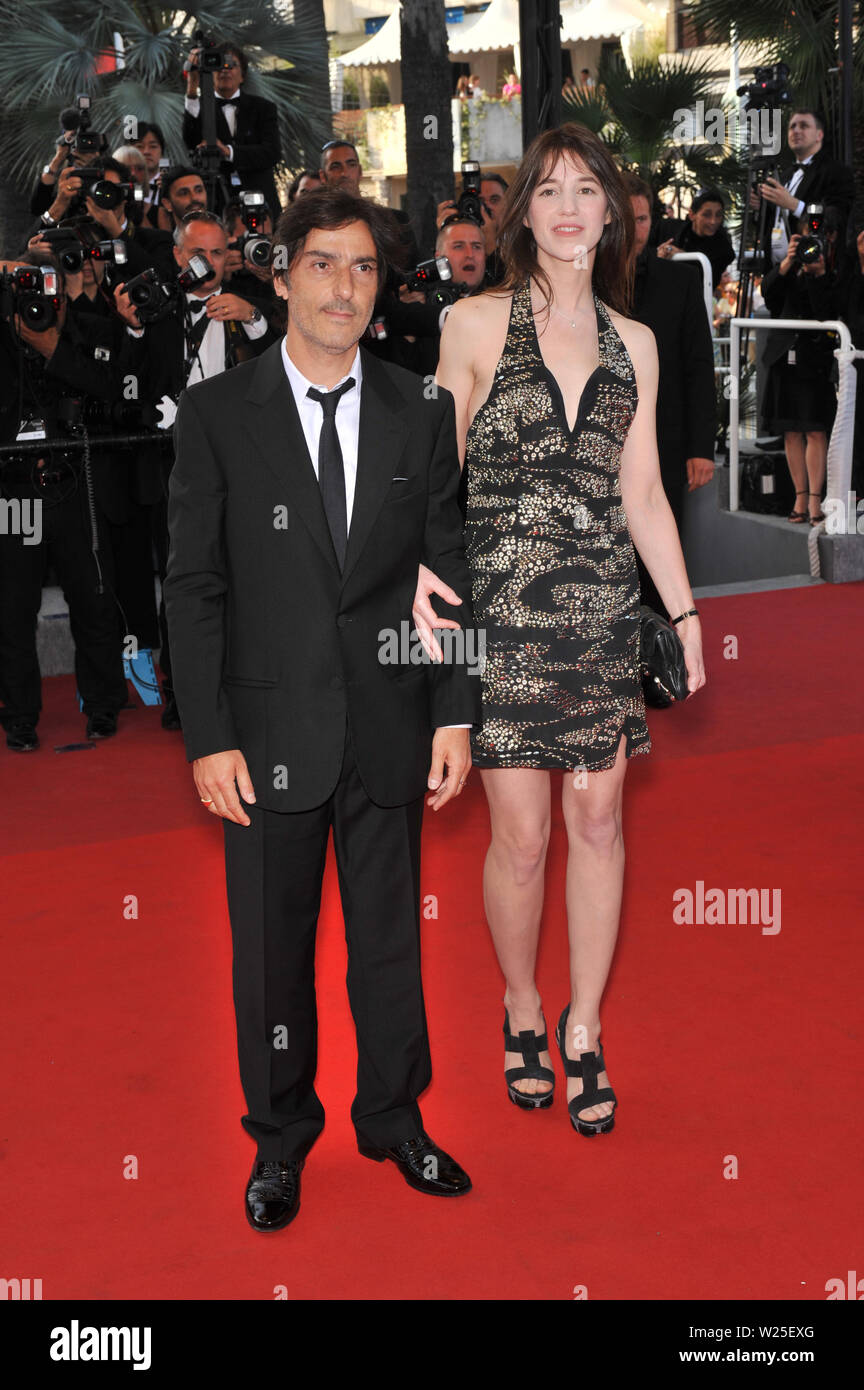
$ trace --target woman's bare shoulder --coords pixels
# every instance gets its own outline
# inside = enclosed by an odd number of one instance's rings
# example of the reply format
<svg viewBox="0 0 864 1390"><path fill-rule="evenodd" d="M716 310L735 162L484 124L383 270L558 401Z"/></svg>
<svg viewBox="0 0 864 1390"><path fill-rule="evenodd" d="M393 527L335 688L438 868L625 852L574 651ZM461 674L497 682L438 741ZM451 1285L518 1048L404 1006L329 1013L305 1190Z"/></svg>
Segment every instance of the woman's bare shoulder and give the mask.
<svg viewBox="0 0 864 1390"><path fill-rule="evenodd" d="M656 341L653 331L646 325L635 319L627 317L605 305L610 321L618 333L626 349L635 360L650 362L653 355L656 360Z"/></svg>
<svg viewBox="0 0 864 1390"><path fill-rule="evenodd" d="M487 290L478 295L468 296L455 302L447 319L456 318L456 322L465 325L471 323L482 324L491 329L495 324L508 318L512 299L512 293L495 290Z"/></svg>

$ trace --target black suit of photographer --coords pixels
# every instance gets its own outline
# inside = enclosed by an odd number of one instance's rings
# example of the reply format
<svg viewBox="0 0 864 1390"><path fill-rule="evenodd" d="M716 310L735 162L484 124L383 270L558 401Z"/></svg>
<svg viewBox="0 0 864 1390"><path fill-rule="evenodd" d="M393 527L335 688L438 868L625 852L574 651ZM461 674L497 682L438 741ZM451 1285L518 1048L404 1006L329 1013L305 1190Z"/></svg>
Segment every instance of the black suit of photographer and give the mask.
<svg viewBox="0 0 864 1390"><path fill-rule="evenodd" d="M235 132L232 136L222 108L216 98L216 134L219 141L232 147L233 161L222 160L220 172L230 185L232 173L237 172L241 183L231 186L247 191L260 191L275 216L280 208L273 170L281 158L277 108L273 102L241 90L235 102ZM199 105L199 114L194 116L185 111L183 121L183 140L189 150L194 150L204 138Z"/></svg>
<svg viewBox="0 0 864 1390"><path fill-rule="evenodd" d="M115 713L125 705L127 696L121 653L118 613L113 594L113 571L105 518L97 495L89 495L82 451L47 450L43 452L0 457L0 489L5 498L41 505L41 538L37 544L26 543L24 534L0 533L0 721L7 727L18 720L36 725L41 709L41 682L36 643L36 628L46 563L51 563L68 602L71 632L75 645L75 673L85 715ZM61 419L77 409L73 402L111 401L118 394L120 361L112 350L117 341L115 329L101 327L94 317L87 323L69 310L56 347L49 359L19 340L8 323L0 322L0 444L12 444L25 420L42 420L46 438L56 438L62 434ZM109 358L97 358L97 349Z"/></svg>
<svg viewBox="0 0 864 1390"><path fill-rule="evenodd" d="M838 246L844 246L846 223L854 200L854 179L851 169L839 161L830 157L822 147L805 166L803 175L793 196L806 205L819 203L826 209L831 206L836 209L840 218ZM770 270L772 263L772 234L776 213L776 206L769 203L763 246L766 267ZM778 180L787 188L798 164L791 157L778 171ZM802 219L787 211L789 239L800 231Z"/></svg>
<svg viewBox="0 0 864 1390"><path fill-rule="evenodd" d="M133 370L137 376L142 400L155 408L165 395L176 401L185 387L194 357L186 331L192 326L185 313L182 301L165 317L146 326L141 337L133 340ZM136 453L136 495L152 508L152 535L160 580L164 582L168 556L167 502L169 479L174 460L171 433L162 430L152 446L143 444ZM275 341L277 336L270 327L262 337L251 341L238 321L226 320L224 324L224 371L256 356ZM159 663L163 674L166 699L170 699L173 688L169 639L163 600L159 607L160 653ZM215 293L235 292L230 284L221 286ZM205 315L198 321L203 329Z"/></svg>

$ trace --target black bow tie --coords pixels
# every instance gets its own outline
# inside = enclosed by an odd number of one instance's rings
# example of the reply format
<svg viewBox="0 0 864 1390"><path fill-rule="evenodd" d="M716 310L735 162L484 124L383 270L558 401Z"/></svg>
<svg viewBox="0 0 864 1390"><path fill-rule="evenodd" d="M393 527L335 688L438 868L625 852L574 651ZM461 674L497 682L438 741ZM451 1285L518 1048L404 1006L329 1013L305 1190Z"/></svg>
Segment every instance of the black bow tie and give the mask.
<svg viewBox="0 0 864 1390"><path fill-rule="evenodd" d="M192 316L196 316L205 310L207 300L213 295L207 295L206 297L187 301L187 305L189 312Z"/></svg>
<svg viewBox="0 0 864 1390"><path fill-rule="evenodd" d="M232 98L230 99L226 99L216 96L215 101L217 105L222 107L231 106L235 106L237 103L237 99Z"/></svg>

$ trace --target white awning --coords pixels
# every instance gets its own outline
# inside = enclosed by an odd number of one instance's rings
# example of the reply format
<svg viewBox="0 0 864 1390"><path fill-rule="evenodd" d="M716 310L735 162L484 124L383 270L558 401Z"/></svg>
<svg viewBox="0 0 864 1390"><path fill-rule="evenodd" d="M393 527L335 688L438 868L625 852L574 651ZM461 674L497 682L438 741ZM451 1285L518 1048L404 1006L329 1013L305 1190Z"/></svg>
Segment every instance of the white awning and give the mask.
<svg viewBox="0 0 864 1390"><path fill-rule="evenodd" d="M584 4L561 3L562 28L561 33L562 44L571 44L598 38L618 37L629 30L640 26L655 27L665 22L665 15L638 0L588 0Z"/></svg>
<svg viewBox="0 0 864 1390"><path fill-rule="evenodd" d="M482 51L486 49L511 48L519 39L518 20L518 5L515 0L492 0L488 10L481 13L467 14L460 23L446 25L449 52L451 56ZM368 66L380 66L401 61L401 35L399 9L397 8L374 35L362 45L341 55L339 59L345 67ZM505 34L505 27L494 28L488 23L485 28L490 41L476 44L469 37L494 11L499 12L505 7L516 15Z"/></svg>
<svg viewBox="0 0 864 1390"><path fill-rule="evenodd" d="M519 17L518 0L491 0L488 9L479 15L467 16L463 24L448 26L450 55L454 57L482 52L503 51L513 48L519 44Z"/></svg>

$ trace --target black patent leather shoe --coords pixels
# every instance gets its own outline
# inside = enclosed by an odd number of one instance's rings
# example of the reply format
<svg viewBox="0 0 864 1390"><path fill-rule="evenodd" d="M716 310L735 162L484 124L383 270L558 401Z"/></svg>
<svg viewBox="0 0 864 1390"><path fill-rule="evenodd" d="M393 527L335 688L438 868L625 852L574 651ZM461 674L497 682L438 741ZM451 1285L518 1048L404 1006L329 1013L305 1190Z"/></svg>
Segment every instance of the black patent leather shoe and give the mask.
<svg viewBox="0 0 864 1390"><path fill-rule="evenodd" d="M6 739L7 747L12 751L24 752L33 751L40 746L35 724L25 720L17 720L10 723L6 728Z"/></svg>
<svg viewBox="0 0 864 1390"><path fill-rule="evenodd" d="M471 1182L468 1175L453 1158L435 1145L428 1135L421 1131L418 1136L391 1147L380 1148L358 1137L358 1150L362 1155L379 1162L389 1158L396 1164L408 1184L419 1191L445 1196L461 1195L471 1190Z"/></svg>
<svg viewBox="0 0 864 1390"><path fill-rule="evenodd" d="M300 1177L303 1165L303 1160L255 1160L246 1190L245 1205L247 1219L254 1230L267 1231L282 1229L292 1221L298 1212L300 1203Z"/></svg>
<svg viewBox="0 0 864 1390"><path fill-rule="evenodd" d="M118 717L116 713L101 712L90 715L87 720L86 731L86 737L91 740L104 739L117 735Z"/></svg>

